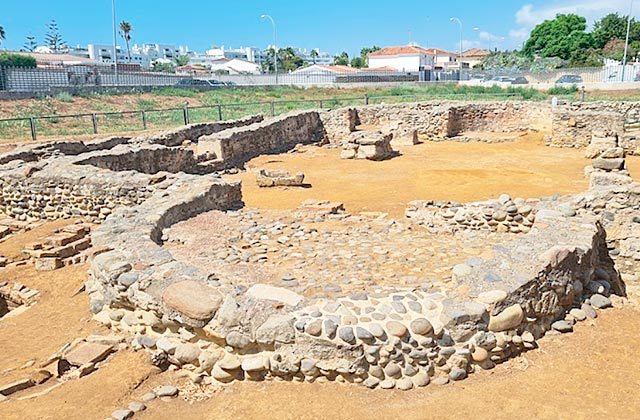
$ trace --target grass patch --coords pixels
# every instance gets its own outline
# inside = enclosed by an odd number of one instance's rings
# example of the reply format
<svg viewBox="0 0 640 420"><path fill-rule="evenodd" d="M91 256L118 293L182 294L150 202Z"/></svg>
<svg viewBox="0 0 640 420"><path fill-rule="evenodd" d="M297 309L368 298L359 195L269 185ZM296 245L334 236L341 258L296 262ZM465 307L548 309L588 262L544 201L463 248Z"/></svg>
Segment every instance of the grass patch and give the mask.
<svg viewBox="0 0 640 420"><path fill-rule="evenodd" d="M570 95L574 94L578 91L578 87L575 85L571 85L573 86L553 86L546 92L550 95Z"/></svg>
<svg viewBox="0 0 640 420"><path fill-rule="evenodd" d="M73 97L70 93L66 92L59 92L55 97L58 101L68 103L73 102Z"/></svg>
<svg viewBox="0 0 640 420"><path fill-rule="evenodd" d="M192 98L198 96L199 92L191 89L185 88L167 87L166 87L151 91L152 95L171 97L188 97Z"/></svg>
<svg viewBox="0 0 640 420"><path fill-rule="evenodd" d="M136 102L136 106L138 110L148 110L156 108L158 108L158 104L155 100L143 98L138 98Z"/></svg>

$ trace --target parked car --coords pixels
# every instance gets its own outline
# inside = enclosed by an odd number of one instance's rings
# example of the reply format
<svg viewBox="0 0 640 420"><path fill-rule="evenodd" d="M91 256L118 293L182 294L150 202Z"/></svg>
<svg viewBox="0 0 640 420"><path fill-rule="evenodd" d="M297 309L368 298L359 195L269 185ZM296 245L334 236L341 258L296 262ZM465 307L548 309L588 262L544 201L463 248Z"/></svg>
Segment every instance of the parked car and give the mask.
<svg viewBox="0 0 640 420"><path fill-rule="evenodd" d="M523 84L527 84L530 82L523 76L519 76L512 78L511 84L521 85Z"/></svg>
<svg viewBox="0 0 640 420"><path fill-rule="evenodd" d="M583 82L583 78L579 75L567 74L562 76L554 83L558 84L563 85L575 85L582 84Z"/></svg>
<svg viewBox="0 0 640 420"><path fill-rule="evenodd" d="M217 80L209 79L180 79L176 85L176 86L187 87L196 87L200 86L207 87L218 87L225 86L225 83Z"/></svg>

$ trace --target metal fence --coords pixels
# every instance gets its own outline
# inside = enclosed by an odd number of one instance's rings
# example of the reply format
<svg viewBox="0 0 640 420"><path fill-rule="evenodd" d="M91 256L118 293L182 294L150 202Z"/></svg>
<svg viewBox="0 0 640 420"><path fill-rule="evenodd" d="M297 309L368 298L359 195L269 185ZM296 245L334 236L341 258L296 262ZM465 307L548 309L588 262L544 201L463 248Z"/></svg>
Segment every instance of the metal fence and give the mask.
<svg viewBox="0 0 640 420"><path fill-rule="evenodd" d="M376 96L351 96L306 100L291 100L220 104L204 106L185 106L178 108L155 109L89 113L66 115L53 115L0 119L0 139L11 140L56 136L67 135L71 136L113 133L124 133L152 129L158 129L193 123L220 121L241 118L258 114L273 116L296 110L321 109L370 104L410 102L433 99L464 99L485 100L498 99L505 100L523 98L517 91L508 93L475 93L458 94L454 93L440 94L412 94Z"/></svg>
<svg viewBox="0 0 640 420"><path fill-rule="evenodd" d="M503 70L491 70L487 71L477 70L464 70L462 79L472 81L485 82L487 83L493 81L500 83L500 78L513 79L521 77L520 83L549 85L552 84L574 84L579 85L583 84L630 83L640 82L640 65L636 63L624 66L620 65L615 66L611 66L583 68L571 68L535 71Z"/></svg>
<svg viewBox="0 0 640 420"><path fill-rule="evenodd" d="M92 87L109 87L174 86L182 79L191 79L191 76L164 73L133 71L120 71L116 74L115 70L112 66L86 65L52 65L45 67L32 68L18 67L0 67L0 90L15 92L47 92L57 88L67 88L72 89Z"/></svg>

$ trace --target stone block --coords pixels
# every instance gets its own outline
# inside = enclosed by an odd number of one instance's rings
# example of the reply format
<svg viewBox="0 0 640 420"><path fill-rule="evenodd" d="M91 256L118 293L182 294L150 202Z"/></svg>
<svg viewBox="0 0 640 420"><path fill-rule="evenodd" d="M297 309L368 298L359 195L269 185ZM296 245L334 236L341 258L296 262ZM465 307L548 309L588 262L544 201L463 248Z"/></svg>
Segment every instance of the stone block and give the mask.
<svg viewBox="0 0 640 420"><path fill-rule="evenodd" d="M167 307L188 317L198 321L206 321L212 318L222 303L222 296L218 290L201 282L191 280L187 280L171 284L165 289L162 296L162 301Z"/></svg>

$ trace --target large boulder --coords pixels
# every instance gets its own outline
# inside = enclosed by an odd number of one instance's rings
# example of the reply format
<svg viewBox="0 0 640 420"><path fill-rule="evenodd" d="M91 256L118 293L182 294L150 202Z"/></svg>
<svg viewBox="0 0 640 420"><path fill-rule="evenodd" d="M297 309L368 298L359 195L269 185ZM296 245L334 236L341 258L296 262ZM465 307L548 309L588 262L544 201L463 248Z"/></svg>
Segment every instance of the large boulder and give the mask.
<svg viewBox="0 0 640 420"><path fill-rule="evenodd" d="M219 308L222 302L222 296L218 290L201 282L190 280L186 280L170 284L164 291L162 297L163 304L169 309L189 318L196 321L205 322L211 319Z"/></svg>

